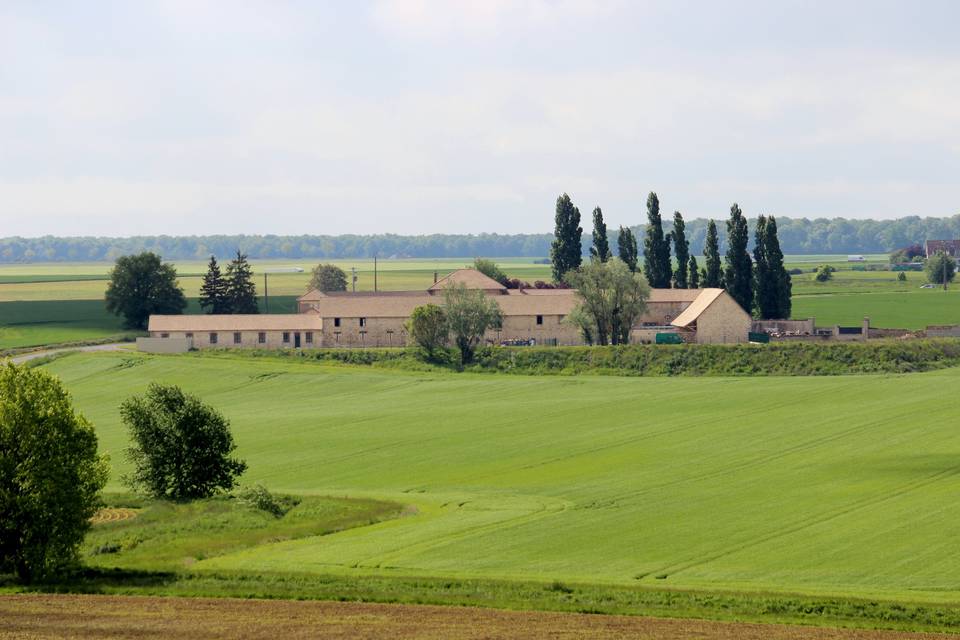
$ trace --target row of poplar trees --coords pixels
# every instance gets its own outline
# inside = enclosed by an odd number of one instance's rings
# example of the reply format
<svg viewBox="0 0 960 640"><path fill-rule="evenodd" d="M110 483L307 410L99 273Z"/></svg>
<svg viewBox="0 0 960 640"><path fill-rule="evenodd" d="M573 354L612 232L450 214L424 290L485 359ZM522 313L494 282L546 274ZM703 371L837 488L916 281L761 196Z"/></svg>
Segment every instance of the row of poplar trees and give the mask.
<svg viewBox="0 0 960 640"><path fill-rule="evenodd" d="M732 205L727 225L727 247L725 264L721 264L717 226L713 220L709 221L704 252L705 264L701 269L694 255L690 254L683 216L678 210L673 214L673 229L665 233L657 193L650 192L647 201L647 224L645 233L642 271L652 288L692 288L708 287L723 288L746 310L761 319L790 318L792 284L779 243L775 217L758 216L752 259L748 250L749 236L748 223L737 203ZM582 262L580 212L565 192L556 200L555 237L551 249L554 281L561 281L568 272L578 269ZM604 262L612 256L606 226L600 206L593 210L593 243L590 249L591 259ZM618 235L618 255L633 272L639 271L637 239L630 228L621 226ZM676 270L671 255L671 245L676 259Z"/></svg>
<svg viewBox="0 0 960 640"><path fill-rule="evenodd" d="M245 255L238 250L235 258L230 261L224 274L215 257L211 256L207 271L201 285L199 302L201 307L210 314L255 314L259 313L256 289L253 279L252 270Z"/></svg>

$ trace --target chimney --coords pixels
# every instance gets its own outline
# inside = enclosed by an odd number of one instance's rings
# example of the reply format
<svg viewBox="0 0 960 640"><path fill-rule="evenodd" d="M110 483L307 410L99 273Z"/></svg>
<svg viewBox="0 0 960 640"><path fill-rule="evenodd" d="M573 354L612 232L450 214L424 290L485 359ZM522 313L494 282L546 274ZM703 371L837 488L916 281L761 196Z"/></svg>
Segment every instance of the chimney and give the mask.
<svg viewBox="0 0 960 640"><path fill-rule="evenodd" d="M433 277L434 283L435 285L438 281L438 272L436 271L434 271Z"/></svg>

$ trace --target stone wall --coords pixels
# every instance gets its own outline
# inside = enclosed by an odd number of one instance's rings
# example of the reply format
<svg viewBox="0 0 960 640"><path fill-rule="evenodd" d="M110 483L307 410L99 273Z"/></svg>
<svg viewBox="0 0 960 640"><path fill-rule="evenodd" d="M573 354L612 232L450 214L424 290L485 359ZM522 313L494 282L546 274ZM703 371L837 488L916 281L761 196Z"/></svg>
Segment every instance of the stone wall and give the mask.
<svg viewBox="0 0 960 640"><path fill-rule="evenodd" d="M707 343L714 344L744 343L748 341L748 335L751 328L751 318L731 296L721 295L701 313L697 320L696 339L697 343L703 344Z"/></svg>
<svg viewBox="0 0 960 640"><path fill-rule="evenodd" d="M166 339L189 340L194 348L200 349L209 348L267 348L271 349L286 348L294 348L296 344L296 334L300 333L300 348L320 348L321 333L317 331L269 331L255 331L179 332L175 331L167 332L151 332L151 338ZM239 333L240 341L236 342L234 333ZM211 334L217 334L216 342L212 341ZM260 333L264 334L264 342L260 342ZM308 337L312 338L311 342L307 341ZM284 340L284 333L288 339Z"/></svg>

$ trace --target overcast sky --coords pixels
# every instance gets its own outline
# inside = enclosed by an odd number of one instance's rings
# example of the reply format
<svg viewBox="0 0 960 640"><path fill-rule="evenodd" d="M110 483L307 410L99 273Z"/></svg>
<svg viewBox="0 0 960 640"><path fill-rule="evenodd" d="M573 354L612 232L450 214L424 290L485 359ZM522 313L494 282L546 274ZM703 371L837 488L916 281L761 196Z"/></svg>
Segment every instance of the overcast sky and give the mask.
<svg viewBox="0 0 960 640"><path fill-rule="evenodd" d="M610 226L643 222L646 193L656 189L665 212L679 209L688 217L724 217L734 200L748 213L816 217L946 216L960 212L960 2L903 1L621 2L392 1L150 2L43 2L0 0L0 236L248 233L431 233L551 231L555 196L567 190L586 218L599 203Z"/></svg>

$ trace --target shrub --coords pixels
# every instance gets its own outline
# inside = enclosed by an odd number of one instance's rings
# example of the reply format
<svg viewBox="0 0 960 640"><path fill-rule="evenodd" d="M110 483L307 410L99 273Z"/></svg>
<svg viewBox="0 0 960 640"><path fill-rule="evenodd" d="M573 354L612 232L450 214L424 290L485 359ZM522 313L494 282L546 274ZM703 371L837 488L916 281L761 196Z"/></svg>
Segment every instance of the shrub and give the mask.
<svg viewBox="0 0 960 640"><path fill-rule="evenodd" d="M820 265L817 269L815 278L817 282L826 282L832 279L835 268L829 265Z"/></svg>
<svg viewBox="0 0 960 640"><path fill-rule="evenodd" d="M237 492L234 497L240 504L269 513L279 518L283 516L300 503L300 499L292 496L277 496L271 493L261 484L256 485L244 487Z"/></svg>

